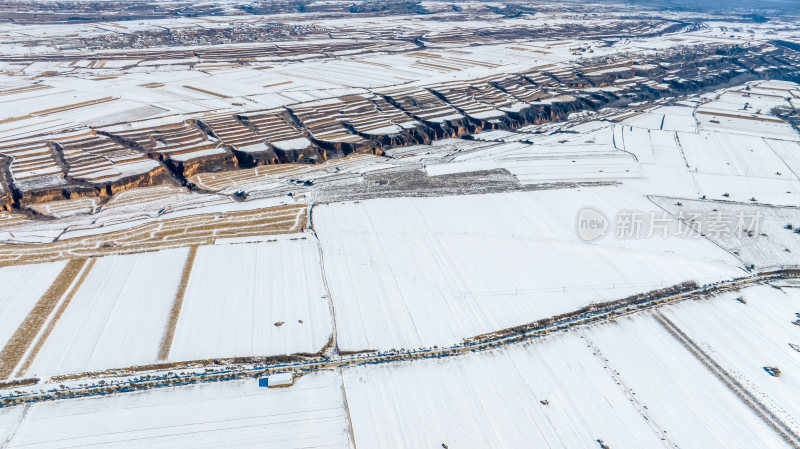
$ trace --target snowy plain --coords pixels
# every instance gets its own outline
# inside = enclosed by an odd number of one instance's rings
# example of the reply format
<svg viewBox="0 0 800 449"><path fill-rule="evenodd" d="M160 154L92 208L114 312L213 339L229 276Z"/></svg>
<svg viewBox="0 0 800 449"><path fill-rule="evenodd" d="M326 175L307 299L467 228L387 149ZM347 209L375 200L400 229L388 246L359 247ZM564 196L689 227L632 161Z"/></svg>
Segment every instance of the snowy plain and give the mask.
<svg viewBox="0 0 800 449"><path fill-rule="evenodd" d="M669 437L678 447L695 449L716 448L786 448L786 443L734 394L696 359L650 315L636 315L610 323L588 328L583 335L598 347L623 384L633 392L640 403L645 406L654 424L664 429Z"/></svg>
<svg viewBox="0 0 800 449"><path fill-rule="evenodd" d="M598 439L613 448L648 448L661 447L660 439L630 404L628 399L577 335L563 334L542 341L457 357L388 365L367 366L344 370L343 375L356 445L360 447L410 448L441 447L442 442L451 447L487 448L504 447L556 447L593 449L599 447Z"/></svg>
<svg viewBox="0 0 800 449"><path fill-rule="evenodd" d="M626 186L586 188L454 197L382 199L317 206L314 210L314 221L325 255L325 270L335 307L339 347L349 350L410 348L453 345L463 339L571 311L592 303L612 300L693 280L701 284L744 274L739 261L707 240L694 238L664 238L618 239L612 234L589 244L579 239L576 232L576 215L588 205L613 218L619 210L656 210L656 206Z"/></svg>
<svg viewBox="0 0 800 449"><path fill-rule="evenodd" d="M312 353L319 352L328 341L331 331L329 308L322 281L318 249L312 240L304 238L297 240L280 240L272 242L206 246L199 248L187 289L169 359L176 361L194 360L221 357L279 355L301 352Z"/></svg>
<svg viewBox="0 0 800 449"><path fill-rule="evenodd" d="M53 262L45 264L14 266L0 268L0 324L0 345L5 346L14 333L37 302L49 287L64 267L67 262Z"/></svg>
<svg viewBox="0 0 800 449"><path fill-rule="evenodd" d="M101 398L92 398L40 403L29 406L0 409L0 435L6 448L34 448L97 447L120 448L161 447L168 448L259 447L340 449L353 447L347 431L348 426L339 376L331 371L301 377L291 388L259 388L255 379L160 389Z"/></svg>
<svg viewBox="0 0 800 449"><path fill-rule="evenodd" d="M769 285L759 285L736 292L726 293L708 300L686 302L665 309L664 314L671 320L697 344L707 349L713 358L754 395L765 404L796 432L800 432L800 403L797 399L797 392L800 386L800 351L789 344L800 345L800 329L792 322L800 320L800 291L794 288L778 289ZM778 367L781 371L780 377L774 377L765 372L764 367Z"/></svg>
<svg viewBox="0 0 800 449"><path fill-rule="evenodd" d="M61 317L32 364L28 374L41 376L117 368L156 362L162 336L188 251L183 248L156 252L99 258Z"/></svg>

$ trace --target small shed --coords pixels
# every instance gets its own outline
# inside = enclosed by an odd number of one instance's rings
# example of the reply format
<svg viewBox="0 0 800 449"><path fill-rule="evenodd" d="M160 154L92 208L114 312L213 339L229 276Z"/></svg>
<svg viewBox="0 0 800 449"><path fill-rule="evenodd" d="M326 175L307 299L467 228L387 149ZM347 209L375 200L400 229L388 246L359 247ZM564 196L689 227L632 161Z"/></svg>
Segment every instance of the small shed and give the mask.
<svg viewBox="0 0 800 449"><path fill-rule="evenodd" d="M259 387L267 387L271 388L278 387L284 387L293 385L293 374L290 372L286 372L284 373L278 373L272 374L266 377L259 379Z"/></svg>

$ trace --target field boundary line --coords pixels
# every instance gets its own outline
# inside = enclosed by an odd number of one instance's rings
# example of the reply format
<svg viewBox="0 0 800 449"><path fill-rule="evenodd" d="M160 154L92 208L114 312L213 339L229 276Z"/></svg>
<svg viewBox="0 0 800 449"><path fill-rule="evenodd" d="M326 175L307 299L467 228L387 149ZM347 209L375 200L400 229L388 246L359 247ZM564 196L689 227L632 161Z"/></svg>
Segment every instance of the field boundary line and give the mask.
<svg viewBox="0 0 800 449"><path fill-rule="evenodd" d="M157 360L166 360L171 350L178 321L185 296L186 290L196 257L199 246L191 246L188 252L174 300L172 305L160 344Z"/></svg>
<svg viewBox="0 0 800 449"><path fill-rule="evenodd" d="M344 374L342 368L337 368L337 373L339 377L341 390L343 399L343 404L347 422L347 430L351 441L353 445L353 449L357 449L357 446L355 438L351 415L349 404L348 402L346 388L344 384Z"/></svg>
<svg viewBox="0 0 800 449"><path fill-rule="evenodd" d="M611 363L605 356L600 348L589 336L586 332L580 332L580 338L584 340L586 347L607 374L615 383L637 413L645 418L646 423L666 448L678 448L680 447L665 430L665 426L658 422L646 406L639 399L631 387L623 380L621 376Z"/></svg>
<svg viewBox="0 0 800 449"><path fill-rule="evenodd" d="M23 377L25 372L30 368L30 366L48 338L60 318L80 288L95 264L97 259L93 258L84 265L84 269L80 272L79 277L72 284L70 289L62 301L56 305L54 314L52 314L43 331L39 336L26 358L17 372L17 377Z"/></svg>

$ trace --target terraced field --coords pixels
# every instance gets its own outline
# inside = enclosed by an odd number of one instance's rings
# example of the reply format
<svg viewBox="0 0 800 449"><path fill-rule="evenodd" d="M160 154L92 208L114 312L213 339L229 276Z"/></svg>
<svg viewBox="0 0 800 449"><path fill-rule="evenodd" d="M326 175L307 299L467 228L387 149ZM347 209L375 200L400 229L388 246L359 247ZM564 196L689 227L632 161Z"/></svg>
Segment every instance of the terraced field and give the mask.
<svg viewBox="0 0 800 449"><path fill-rule="evenodd" d="M218 239L301 232L306 224L307 207L303 204L272 207L254 210L199 214L176 218L168 218L129 228L81 238L76 237L47 244L15 245L0 246L0 266L37 263L84 257L93 257L114 254L127 254L212 243Z"/></svg>

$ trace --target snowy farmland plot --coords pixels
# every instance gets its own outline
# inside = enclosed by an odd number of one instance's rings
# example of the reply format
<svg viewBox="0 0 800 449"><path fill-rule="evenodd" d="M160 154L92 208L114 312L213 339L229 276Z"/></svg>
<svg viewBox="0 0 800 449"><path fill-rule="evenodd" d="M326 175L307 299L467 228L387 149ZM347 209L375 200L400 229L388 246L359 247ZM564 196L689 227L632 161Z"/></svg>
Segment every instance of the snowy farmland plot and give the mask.
<svg viewBox="0 0 800 449"><path fill-rule="evenodd" d="M279 355L297 353L317 353L327 344L331 333L329 307L322 281L318 249L315 242L305 237L299 240L280 240L275 242L205 246L198 250L187 288L169 359L176 361L196 360L220 357Z"/></svg>
<svg viewBox="0 0 800 449"><path fill-rule="evenodd" d="M590 244L578 239L575 220L580 208L591 206L611 217L622 209L653 210L654 205L624 186L489 195L378 200L317 206L313 214L325 255L325 269L334 302L340 348L349 350L407 348L451 345L469 337L564 313L594 303L622 298L692 280L701 284L743 274L739 261L705 239L657 238L625 240L610 235Z"/></svg>
<svg viewBox="0 0 800 449"><path fill-rule="evenodd" d="M757 205L746 203L715 201L679 200L672 198L652 197L653 202L662 207L675 217L683 216L685 220L697 213L706 218L697 221L697 227L706 237L745 262L746 265L753 265L759 269L778 268L797 264L800 247L800 224L800 208ZM710 228L711 217L719 217L720 222L724 221L730 224L731 229L723 232L717 232Z"/></svg>
<svg viewBox="0 0 800 449"><path fill-rule="evenodd" d="M98 258L34 360L28 373L39 376L128 367L156 362L162 334L166 325L171 305L177 291L183 265L189 252L185 248L149 253Z"/></svg>
<svg viewBox="0 0 800 449"><path fill-rule="evenodd" d="M76 403L69 401L37 404L24 411L25 419L20 419L21 407L0 410L0 430L6 430L2 436L6 448L112 447L117 448L162 447L185 448L234 446L239 447L322 448L351 448L340 377L330 371L303 376L291 389L277 389L257 388L255 379L240 381L146 391L110 398L88 398Z"/></svg>
<svg viewBox="0 0 800 449"><path fill-rule="evenodd" d="M634 318L621 318L615 322L590 328L585 334L585 339L595 345L620 383L633 394L642 408L646 407L648 420L659 429L678 447L701 449L712 447L746 448L759 447L781 448L787 446L773 430L769 427L731 391L651 316L638 316Z"/></svg>
<svg viewBox="0 0 800 449"><path fill-rule="evenodd" d="M800 201L800 179L797 175L797 142L766 138L759 135L741 135L733 133L703 131L699 132L669 131L631 126L614 126L614 141L616 146L634 155L644 171L644 180L635 182L647 193L692 198L706 197L710 199L721 199L743 201L754 199L762 204L793 205Z"/></svg>
<svg viewBox="0 0 800 449"><path fill-rule="evenodd" d="M572 145L565 144L553 145L533 145L516 142L497 145L489 145L485 148L472 149L469 153L455 156L445 163L426 164L426 171L430 176L500 168L509 170L524 184L530 184L546 182L592 181L615 180L637 178L641 175L639 166L631 156L608 145L594 145L590 144Z"/></svg>
<svg viewBox="0 0 800 449"><path fill-rule="evenodd" d="M800 386L800 336L795 321L799 320L800 302L797 289L788 288L784 291L769 285L759 285L739 291L727 293L707 300L686 302L665 309L663 313L697 344L707 349L714 359L753 394L777 414L796 432L800 431L800 402L796 400L796 392ZM765 371L765 367L777 367L781 374L776 378Z"/></svg>
<svg viewBox="0 0 800 449"><path fill-rule="evenodd" d="M6 267L0 268L0 344L5 345L37 302L53 282L65 266L65 262L54 262L45 264Z"/></svg>
<svg viewBox="0 0 800 449"><path fill-rule="evenodd" d="M697 123L694 117L694 109L690 107L680 106L664 106L650 109L646 112L624 121L625 124L636 127L669 131L677 131L694 132L697 128Z"/></svg>
<svg viewBox="0 0 800 449"><path fill-rule="evenodd" d="M701 132L697 134L685 133L678 133L677 137L700 192L710 198L743 201L755 200L767 203L786 205L796 204L800 198L800 179L797 174L772 147L775 140L754 136L729 134L716 132L712 133Z"/></svg>
<svg viewBox="0 0 800 449"><path fill-rule="evenodd" d="M344 382L356 445L360 447L436 447L444 443L451 447L491 448L496 447L550 447L595 448L599 439L611 447L660 447L660 438L630 403L629 397L606 373L602 365L576 334L567 334L534 343L461 357L385 366L364 366L344 371Z"/></svg>

